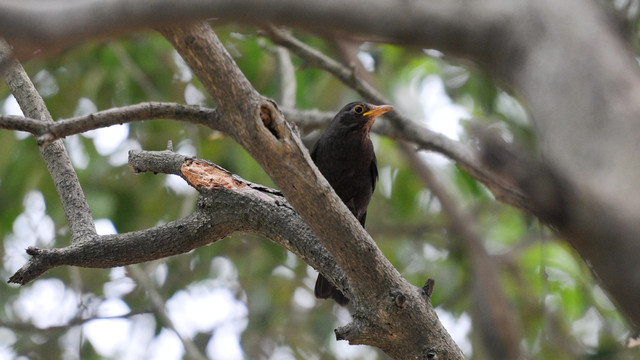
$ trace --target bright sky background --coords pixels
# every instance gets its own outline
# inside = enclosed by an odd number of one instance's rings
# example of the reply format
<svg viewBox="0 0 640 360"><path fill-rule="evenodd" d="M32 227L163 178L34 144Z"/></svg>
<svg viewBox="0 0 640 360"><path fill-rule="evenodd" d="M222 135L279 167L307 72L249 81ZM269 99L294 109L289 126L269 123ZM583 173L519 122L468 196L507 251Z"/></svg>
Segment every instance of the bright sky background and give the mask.
<svg viewBox="0 0 640 360"><path fill-rule="evenodd" d="M208 358L223 360L244 359L239 339L248 325L248 309L245 303L235 298L232 288L240 288L235 265L228 259L219 256L212 262L219 277L189 285L175 294L166 302L167 312L182 336L192 337L198 332L214 332L206 350ZM105 299L78 294L57 279L40 279L25 287L9 312L14 316L43 328L66 324L83 307L83 317L97 316L115 317L127 314L130 310L121 297L134 290L135 285L122 267L110 270L110 280L104 284ZM175 332L164 328L158 337L154 337L155 319L150 315L139 315L133 317L95 320L82 325L84 340L90 342L101 356L123 359L180 359L185 351ZM469 113L462 107L453 103L446 93L442 79L436 75L416 76L416 81L397 91L397 108L412 114L433 130L457 140L461 131L460 119L469 117ZM47 214L44 198L39 191L31 191L23 198L24 210L14 221L13 232L4 238L5 256L3 263L4 270L12 274L28 260L24 248L35 245L45 247L52 246L56 226ZM80 169L86 168L90 160L78 136L83 136L92 140L98 153L107 158L112 166L126 165L128 149L140 149L140 144L129 136L129 124L113 126L66 138L65 142L74 166ZM467 355L471 355L471 346L468 336L472 319L465 312L458 318L437 307L438 315L446 328ZM330 340L330 349L341 359L371 359L376 355L369 347L349 346L346 342ZM317 303L310 290L316 272L309 267L309 288L301 287L294 292L292 304L302 311L310 311ZM44 95L54 93L57 86L53 77L43 70L35 77L40 90ZM0 328L0 359L11 357L10 346L16 341L15 335L5 334ZM179 194L194 191L176 176L167 176L166 186ZM206 97L190 83L185 89L185 103L200 104ZM381 168L381 192L390 196L394 170ZM81 115L97 111L95 104L87 98L80 98L74 114ZM111 234L117 232L110 219L95 219L98 234ZM173 56L180 69L177 79L189 83L194 78L179 56ZM23 115L14 98L11 96L4 101L3 108L5 114ZM276 349L272 360L295 359L292 350L284 345ZM72 349L77 349L80 337L78 328L65 337L65 343ZM347 310L336 306L334 312L338 323L346 323L351 318ZM160 265L151 276L160 286L166 277L167 267ZM189 155L196 155L196 149L187 141L178 144L176 151ZM274 276L290 277L293 271L285 264L274 269ZM429 159L439 166L446 166L449 162L440 157L429 155ZM369 69L373 68L372 58L361 52L360 58ZM18 139L27 138L28 134L17 132ZM295 264L295 256L286 262ZM433 256L447 256L447 253L438 253Z"/></svg>

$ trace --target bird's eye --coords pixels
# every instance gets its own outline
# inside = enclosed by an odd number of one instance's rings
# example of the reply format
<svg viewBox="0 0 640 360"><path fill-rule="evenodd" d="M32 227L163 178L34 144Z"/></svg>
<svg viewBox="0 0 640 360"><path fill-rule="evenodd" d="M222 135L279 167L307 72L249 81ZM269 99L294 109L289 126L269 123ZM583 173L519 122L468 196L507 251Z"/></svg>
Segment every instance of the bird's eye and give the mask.
<svg viewBox="0 0 640 360"><path fill-rule="evenodd" d="M361 105L356 105L353 109L353 111L357 114L362 114L364 111L364 107Z"/></svg>

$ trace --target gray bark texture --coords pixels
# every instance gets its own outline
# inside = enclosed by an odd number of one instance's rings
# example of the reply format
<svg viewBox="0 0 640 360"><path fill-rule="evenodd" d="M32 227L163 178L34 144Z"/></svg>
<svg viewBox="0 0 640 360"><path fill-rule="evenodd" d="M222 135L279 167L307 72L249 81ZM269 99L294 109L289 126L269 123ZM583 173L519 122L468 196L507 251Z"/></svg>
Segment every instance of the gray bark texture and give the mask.
<svg viewBox="0 0 640 360"><path fill-rule="evenodd" d="M49 146L40 146L39 149L47 167L59 196L62 202L66 217L69 224L72 236L72 242L85 238L95 236L95 228L91 211L85 197L79 181L66 150L61 140L53 141ZM0 38L0 71L10 90L14 95L25 116L33 119L37 122L52 125L53 121L42 98L22 67L22 65L11 56L11 47Z"/></svg>
<svg viewBox="0 0 640 360"><path fill-rule="evenodd" d="M120 34L136 29L208 17L261 25L267 21L311 30L357 36L359 40L382 41L432 48L479 63L520 97L532 117L541 151L540 157L523 153L487 134L480 135L481 153L444 153L455 160L466 159L480 171L470 171L476 178L494 178L497 188L512 189L510 199L560 232L586 261L634 328L640 323L640 240L640 186L640 158L634 154L640 145L640 72L629 46L613 25L615 21L594 2L541 0L519 1L496 0L460 1L348 1L250 0L192 1L185 4L167 0L113 1L2 3L0 7L0 32L13 46L18 56L31 57L37 48L49 54L90 38ZM306 222L336 263L317 261L317 266L351 295L357 307L353 323L337 331L339 336L355 343L374 343L395 358L456 358L462 356L439 324L423 291L408 285L388 262L311 163L308 154L276 105L257 94L204 22L160 30L187 61L217 103L216 114L225 120L215 125L249 151L272 178L301 219ZM182 219L195 227L201 219Z"/></svg>
<svg viewBox="0 0 640 360"><path fill-rule="evenodd" d="M336 330L336 338L347 340L352 344L367 344L377 346L392 357L400 359L431 358L456 359L464 356L438 320L429 298L422 289L410 285L387 260L368 234L342 202L312 163L308 152L274 103L258 94L240 71L208 25L204 21L183 27L161 28L161 32L176 48L218 104L218 109L226 119L225 131L254 157L274 181L301 218L305 220L345 274L347 283L334 281L344 289L348 289L355 308L353 322Z"/></svg>

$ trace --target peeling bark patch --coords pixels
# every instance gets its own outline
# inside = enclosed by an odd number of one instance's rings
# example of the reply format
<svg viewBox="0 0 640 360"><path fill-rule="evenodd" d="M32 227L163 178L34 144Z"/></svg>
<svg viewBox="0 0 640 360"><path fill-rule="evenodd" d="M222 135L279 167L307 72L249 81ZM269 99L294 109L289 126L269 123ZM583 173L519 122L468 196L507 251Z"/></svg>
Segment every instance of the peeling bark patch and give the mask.
<svg viewBox="0 0 640 360"><path fill-rule="evenodd" d="M181 167L181 171L184 177L190 185L197 189L212 189L216 187L224 187L231 190L238 190L247 187L247 185L233 178L232 174L224 170L201 161L192 159L184 162Z"/></svg>
<svg viewBox="0 0 640 360"><path fill-rule="evenodd" d="M279 140L280 136L278 131L276 127L276 121L273 116L271 112L271 111L267 105L263 104L260 108L260 117L263 123L268 130Z"/></svg>

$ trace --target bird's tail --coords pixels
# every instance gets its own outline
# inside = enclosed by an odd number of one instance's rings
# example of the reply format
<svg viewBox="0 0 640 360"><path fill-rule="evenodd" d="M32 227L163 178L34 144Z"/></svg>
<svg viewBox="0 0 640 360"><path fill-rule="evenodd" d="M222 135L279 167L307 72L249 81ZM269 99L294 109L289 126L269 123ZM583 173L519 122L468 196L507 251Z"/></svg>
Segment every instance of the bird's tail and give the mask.
<svg viewBox="0 0 640 360"><path fill-rule="evenodd" d="M340 305L344 306L348 304L349 300L343 293L327 280L322 274L318 274L318 277L315 286L314 292L316 297L321 299L325 299L332 298Z"/></svg>

